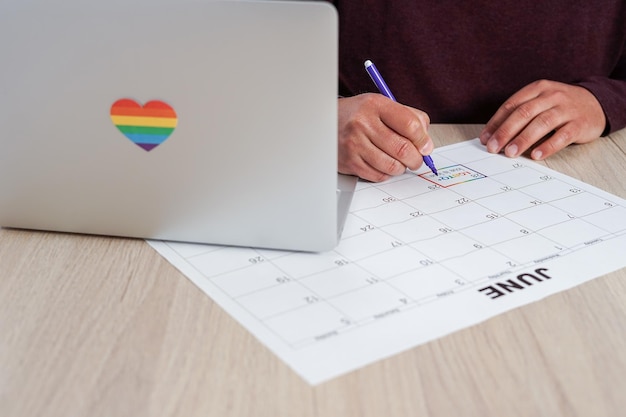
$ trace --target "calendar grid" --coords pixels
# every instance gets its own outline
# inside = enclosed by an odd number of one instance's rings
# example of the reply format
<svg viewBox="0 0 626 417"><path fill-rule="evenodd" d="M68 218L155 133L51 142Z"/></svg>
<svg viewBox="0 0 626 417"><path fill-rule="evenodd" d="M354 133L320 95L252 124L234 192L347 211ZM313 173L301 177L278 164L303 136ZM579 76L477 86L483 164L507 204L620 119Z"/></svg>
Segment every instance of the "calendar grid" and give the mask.
<svg viewBox="0 0 626 417"><path fill-rule="evenodd" d="M502 296L548 279L543 276L553 263L584 258L595 246L623 240L626 235L626 205L623 200L532 162L488 154L471 142L441 149L436 155L440 175L436 176L425 169L394 178L384 183L359 182L340 244L332 251L321 253L305 253L259 249L164 243L193 272L196 282L208 293L222 300L247 318L248 327L254 322L258 333L269 334L293 354L354 337L385 322L400 322L405 317L417 317L456 299L488 299ZM536 281L515 281L516 277L532 276L532 271L540 271Z"/></svg>
<svg viewBox="0 0 626 417"><path fill-rule="evenodd" d="M474 162L449 166L441 169L444 173L459 166L477 173L467 181L442 187L436 184L427 186L422 192L408 196L398 197L387 190L389 184L366 184L365 188L378 189L383 197L377 202L361 210L353 210L351 214L354 220L365 222L360 228L363 234L379 230L388 242L387 248L359 257L346 256L339 247L334 255L334 262L325 269L295 277L274 262L290 256L312 256L276 251L271 258L266 255L270 251L252 250L255 255L247 260L253 264L268 263L274 266L276 273L276 282L271 285L240 294L235 300L246 299L286 284L299 285L305 304L296 305L261 317L263 324L294 313L313 304L322 303L337 315L337 322L320 335L293 340L283 338L282 334L269 327L276 335L295 348L305 347L328 334L338 334L379 319L387 315L399 313L475 287L489 280L489 274L469 276L447 266L448 262L464 258L474 252L489 248L506 259L500 271L495 272L495 276L504 271L516 272L540 262L533 260L522 261L504 252L500 252L488 243L463 232L495 220L506 218L519 228L521 235L502 240L498 244L524 239L526 235L536 235L553 245L553 253L547 252L541 257L549 259L555 255L567 256L585 248L585 243L581 242L573 246L564 244L541 232L579 218L551 204L568 199L569 195L558 197L546 202L527 189L547 181L561 181L518 162L511 163L511 168L497 173L502 176L518 170L527 170L524 177L530 177L529 172L537 179L520 187L513 187L503 181L470 169L474 165L480 165L481 159ZM475 243L463 252L434 260L426 253L411 245L419 245L432 240L433 236L417 237L407 240L383 229L413 221L418 217L434 218L447 212L454 211L464 204L474 204L485 212L485 218L478 222L459 227L455 227L441 220L437 221L441 234L454 234ZM410 269L415 274L428 274L430 265L438 265L451 276L447 285L434 292L417 295L406 292L401 285L394 284L394 279L405 272L401 272L384 277L365 268L360 262L374 256L393 252L401 247L407 247L411 257L419 259ZM396 295L396 303L371 315L361 316L348 313L333 301L345 298L358 291L363 291L370 286L378 286L378 291L385 287L391 289ZM346 265L356 265L363 278L362 284L330 295L323 295L305 281L324 273L344 272ZM563 218L542 227L531 230L521 222L506 217L539 205L547 205L562 213ZM386 210L390 204L405 204L408 211L405 218L376 225L369 224L366 217L360 216L359 212L379 209ZM482 200L500 196L515 191L527 197L529 206L520 207L506 211L493 210L490 206L482 204ZM457 190L458 185L470 182L476 183L489 178L498 185L498 190L474 199ZM442 189L454 194L452 202L458 204L424 212L414 201L417 197L422 201L435 200ZM414 174L410 174L396 181L430 181ZM601 240L609 239L617 234L598 227L605 233L594 237ZM579 188L560 182L574 194L585 193ZM613 207L615 203L607 202L609 206L587 214L596 214ZM257 312L248 308L244 302L239 306L254 316ZM352 239L361 239L362 233L344 238L347 243ZM592 226L582 216L581 220ZM244 271L250 266L240 267ZM228 270L229 274L237 270Z"/></svg>

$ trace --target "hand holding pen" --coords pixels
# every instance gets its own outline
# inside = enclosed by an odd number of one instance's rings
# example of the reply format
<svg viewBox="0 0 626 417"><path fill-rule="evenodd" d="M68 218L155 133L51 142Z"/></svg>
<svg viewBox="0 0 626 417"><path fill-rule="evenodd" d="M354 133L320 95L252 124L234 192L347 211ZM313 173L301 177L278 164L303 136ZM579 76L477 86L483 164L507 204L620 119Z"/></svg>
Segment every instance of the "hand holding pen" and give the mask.
<svg viewBox="0 0 626 417"><path fill-rule="evenodd" d="M377 87L381 94L385 95L385 96L394 101L397 101L382 77L374 64L368 59L364 64L366 70L370 76L372 80ZM429 155L423 155L423 161L430 169L435 175L439 175L432 159Z"/></svg>
<svg viewBox="0 0 626 417"><path fill-rule="evenodd" d="M417 109L397 102L377 93L364 93L338 99L338 130L339 172L358 176L369 181L377 182L405 173L407 168L414 171L422 166L423 160L422 156L430 154L433 149L433 143L428 134L429 118L427 114Z"/></svg>

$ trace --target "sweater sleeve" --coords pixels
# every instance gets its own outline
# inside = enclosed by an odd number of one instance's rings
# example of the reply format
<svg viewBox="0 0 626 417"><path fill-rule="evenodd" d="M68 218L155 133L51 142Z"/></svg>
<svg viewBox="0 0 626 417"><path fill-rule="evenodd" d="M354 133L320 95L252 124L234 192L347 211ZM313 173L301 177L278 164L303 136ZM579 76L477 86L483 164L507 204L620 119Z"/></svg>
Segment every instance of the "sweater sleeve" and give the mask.
<svg viewBox="0 0 626 417"><path fill-rule="evenodd" d="M626 127L626 3L609 0L590 2L583 0L556 0L552 2L526 1L521 3L542 6L544 11L555 11L545 20L538 20L534 9L515 6L519 0L510 0L494 3L486 15L468 13L477 6L445 2L439 5L411 0L366 0L367 8L359 2L327 0L336 7L340 16L339 95L348 96L372 90L371 82L358 69L365 58L373 58L385 71L385 76L399 93L399 101L427 112L434 122L459 123L485 123L505 100L525 85L540 79L548 79L585 87L596 97L605 114L606 124L602 136ZM513 23L505 27L495 27L489 23L497 19ZM439 30L443 21L454 30ZM394 21L397 25L383 25L385 20ZM481 0L479 4L490 4L489 0Z"/></svg>
<svg viewBox="0 0 626 417"><path fill-rule="evenodd" d="M618 64L610 77L593 76L582 81L577 84L589 90L598 100L604 111L606 118L606 126L602 136L604 136L626 127L626 50L623 50Z"/></svg>

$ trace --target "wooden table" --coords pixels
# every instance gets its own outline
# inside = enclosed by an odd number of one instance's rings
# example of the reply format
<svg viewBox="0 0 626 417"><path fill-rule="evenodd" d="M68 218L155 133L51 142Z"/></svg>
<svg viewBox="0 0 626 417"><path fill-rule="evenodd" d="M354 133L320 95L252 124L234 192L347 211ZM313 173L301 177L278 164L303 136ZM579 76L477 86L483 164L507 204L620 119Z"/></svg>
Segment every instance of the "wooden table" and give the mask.
<svg viewBox="0 0 626 417"><path fill-rule="evenodd" d="M296 417L319 416L499 416L626 416L626 268L599 278L578 287L496 317L481 324L415 348L320 385L309 386L225 312L142 240L7 230L0 230L0 417L107 416L215 416ZM586 145L572 146L546 161L549 167L626 198L626 130ZM476 137L482 126L433 125L432 134L438 146Z"/></svg>

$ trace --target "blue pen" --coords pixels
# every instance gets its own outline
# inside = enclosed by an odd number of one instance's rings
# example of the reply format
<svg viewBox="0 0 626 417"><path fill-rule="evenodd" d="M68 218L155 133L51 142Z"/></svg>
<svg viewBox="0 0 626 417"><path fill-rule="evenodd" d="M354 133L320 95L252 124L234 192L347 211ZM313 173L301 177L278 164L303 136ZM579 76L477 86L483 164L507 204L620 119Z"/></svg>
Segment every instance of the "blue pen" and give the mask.
<svg viewBox="0 0 626 417"><path fill-rule="evenodd" d="M366 60L364 64L366 70L370 76L372 80L377 87L380 93L384 95L394 101L397 101L392 93L374 64L370 60ZM439 175L431 157L426 154L423 158L424 163L428 166L435 175Z"/></svg>

